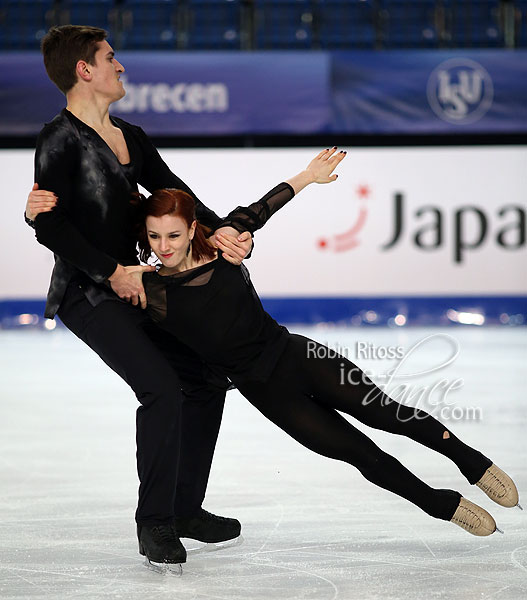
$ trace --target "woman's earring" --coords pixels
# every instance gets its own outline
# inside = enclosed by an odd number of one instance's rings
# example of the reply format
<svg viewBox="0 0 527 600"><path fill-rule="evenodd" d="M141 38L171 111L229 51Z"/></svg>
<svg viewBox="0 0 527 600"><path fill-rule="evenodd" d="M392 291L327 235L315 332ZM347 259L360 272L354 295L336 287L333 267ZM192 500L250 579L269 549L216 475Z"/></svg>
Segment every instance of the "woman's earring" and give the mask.
<svg viewBox="0 0 527 600"><path fill-rule="evenodd" d="M190 252L191 248L191 242L190 240L189 245L186 252L186 256L188 256Z"/></svg>

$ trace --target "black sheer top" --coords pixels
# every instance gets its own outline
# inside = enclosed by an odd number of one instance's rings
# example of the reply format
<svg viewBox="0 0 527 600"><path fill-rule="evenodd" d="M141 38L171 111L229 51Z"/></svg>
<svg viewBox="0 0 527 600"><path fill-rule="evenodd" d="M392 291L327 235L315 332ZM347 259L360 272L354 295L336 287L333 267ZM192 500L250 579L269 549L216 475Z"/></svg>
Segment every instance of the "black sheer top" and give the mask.
<svg viewBox="0 0 527 600"><path fill-rule="evenodd" d="M276 322L264 309L250 279L249 273L244 265L236 266L223 259L221 253L216 259L203 265L181 272L171 272L168 268L162 275L157 272L144 273L143 279L148 299L148 311L153 320L197 353L217 375L227 376L234 383L251 380L267 380L287 344L288 330ZM271 216L294 196L294 189L286 183L281 183L257 202L247 207L238 207L228 215L227 222L233 224L243 224L243 228L252 232L264 225Z"/></svg>

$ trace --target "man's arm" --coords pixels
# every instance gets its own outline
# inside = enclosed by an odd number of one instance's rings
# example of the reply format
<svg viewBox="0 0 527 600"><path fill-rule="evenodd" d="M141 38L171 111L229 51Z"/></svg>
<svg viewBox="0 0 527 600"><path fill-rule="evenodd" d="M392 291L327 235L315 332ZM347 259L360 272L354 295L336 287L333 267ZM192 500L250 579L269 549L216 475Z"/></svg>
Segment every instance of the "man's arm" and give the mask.
<svg viewBox="0 0 527 600"><path fill-rule="evenodd" d="M42 212L35 217L35 228L37 241L84 272L95 281L101 283L106 281L115 271L119 263L88 242L71 221L70 215L75 192L73 178L76 167L76 150L66 143L65 136L44 130L38 138L35 159L35 180L41 190L53 193L57 199L56 207L52 210Z"/></svg>
<svg viewBox="0 0 527 600"><path fill-rule="evenodd" d="M188 193L194 198L196 207L196 216L200 223L214 231L221 225L221 220L216 213L204 205L188 185L172 172L148 137L140 127L134 127L138 135L138 139L142 149L144 162L141 174L138 182L151 193L157 189L170 188L179 189Z"/></svg>
<svg viewBox="0 0 527 600"><path fill-rule="evenodd" d="M225 259L234 264L239 264L250 254L252 247L252 237L243 229L239 230L229 224L225 224L214 212L203 204L187 184L172 172L148 137L142 129L134 126L142 150L144 162L142 171L138 182L151 193L157 189L168 188L180 189L190 194L195 200L196 217L199 222L211 229L215 234L210 238L214 244L224 252Z"/></svg>
<svg viewBox="0 0 527 600"><path fill-rule="evenodd" d="M216 247L223 251L225 259L235 264L239 265L244 259L249 257L252 250L252 237L249 232L239 233L235 228L228 226L218 228L211 238ZM28 197L24 215L25 221L30 227L35 228L35 220L37 215L43 212L48 212L54 209L57 203L57 198L53 192L38 189L38 184L35 183ZM113 288L121 298L125 298L124 292L119 294L115 280L119 272L117 269L113 276L109 278ZM130 269L128 266L124 269Z"/></svg>
<svg viewBox="0 0 527 600"><path fill-rule="evenodd" d="M39 136L35 158L35 183L29 196L25 214L26 223L35 228L37 240L58 255L84 272L97 283L109 282L112 289L119 297L130 301L135 305L140 303L142 308L146 308L146 297L142 281L142 273L147 270L154 270L154 267L134 266L124 267L115 260L99 250L85 239L71 221L70 216L75 190L73 175L75 171L75 148L68 148L63 140L51 139L43 133Z"/></svg>

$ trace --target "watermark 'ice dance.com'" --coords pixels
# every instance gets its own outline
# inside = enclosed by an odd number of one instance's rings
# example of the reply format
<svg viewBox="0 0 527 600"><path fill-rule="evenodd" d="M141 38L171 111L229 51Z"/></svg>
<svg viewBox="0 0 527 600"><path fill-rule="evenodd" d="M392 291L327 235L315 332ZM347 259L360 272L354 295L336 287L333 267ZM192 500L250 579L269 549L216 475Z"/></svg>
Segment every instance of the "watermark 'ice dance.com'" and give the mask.
<svg viewBox="0 0 527 600"><path fill-rule="evenodd" d="M371 403L382 393L381 404L396 401L403 405L413 407L415 411L411 418L427 418L419 410L435 415L439 420L467 420L478 421L482 419L482 409L478 407L468 407L454 406L455 402L450 393L462 388L464 384L463 378L440 378L430 383L417 385L415 379L432 374L446 368L456 360L460 351L459 344L456 339L447 334L439 333L425 337L406 350L401 346L376 346L370 343L356 342L353 355L351 349L345 346L333 347L325 346L312 342L308 343L307 357L311 359L337 358L347 358L350 362L342 361L339 365L339 384L357 386L362 384L371 385L370 376L374 377L377 387L372 387L362 400L363 405ZM416 372L404 372L404 368L409 359L419 348L422 352L425 344L438 340L446 341L450 351L448 356L436 365ZM352 358L367 360L398 359L396 365L383 373L376 374L371 370L361 369L353 363Z"/></svg>

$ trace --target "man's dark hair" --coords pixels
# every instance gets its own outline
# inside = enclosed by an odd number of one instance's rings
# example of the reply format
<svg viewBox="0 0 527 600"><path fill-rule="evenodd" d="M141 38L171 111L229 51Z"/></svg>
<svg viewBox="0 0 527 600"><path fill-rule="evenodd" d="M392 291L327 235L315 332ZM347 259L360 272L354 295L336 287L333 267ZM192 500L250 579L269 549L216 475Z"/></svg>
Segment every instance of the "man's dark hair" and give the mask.
<svg viewBox="0 0 527 600"><path fill-rule="evenodd" d="M107 32L102 29L89 26L65 25L51 28L42 39L41 48L47 73L50 78L65 95L77 83L76 65L80 59L91 65L95 64L95 54L97 50L97 43L107 38Z"/></svg>

